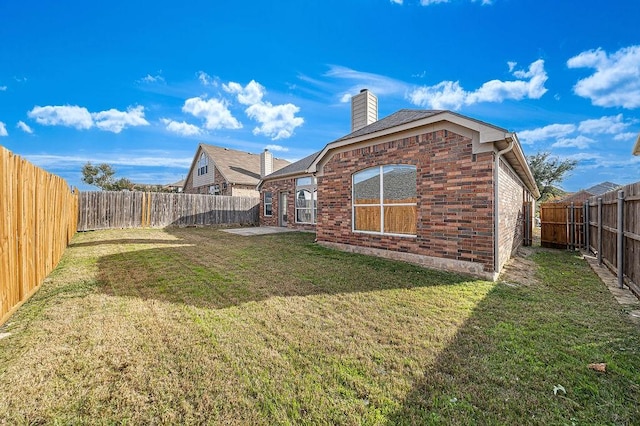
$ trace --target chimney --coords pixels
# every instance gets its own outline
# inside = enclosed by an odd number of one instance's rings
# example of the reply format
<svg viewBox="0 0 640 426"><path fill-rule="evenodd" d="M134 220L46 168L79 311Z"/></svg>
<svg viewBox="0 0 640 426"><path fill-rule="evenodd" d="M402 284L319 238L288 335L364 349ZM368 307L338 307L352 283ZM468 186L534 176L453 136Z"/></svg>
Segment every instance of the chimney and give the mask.
<svg viewBox="0 0 640 426"><path fill-rule="evenodd" d="M351 116L352 132L362 128L377 121L378 119L378 99L374 94L366 89L362 89L359 94L356 95L351 98Z"/></svg>
<svg viewBox="0 0 640 426"><path fill-rule="evenodd" d="M263 177L272 173L273 171L273 155L265 148L263 152L260 155L260 176Z"/></svg>

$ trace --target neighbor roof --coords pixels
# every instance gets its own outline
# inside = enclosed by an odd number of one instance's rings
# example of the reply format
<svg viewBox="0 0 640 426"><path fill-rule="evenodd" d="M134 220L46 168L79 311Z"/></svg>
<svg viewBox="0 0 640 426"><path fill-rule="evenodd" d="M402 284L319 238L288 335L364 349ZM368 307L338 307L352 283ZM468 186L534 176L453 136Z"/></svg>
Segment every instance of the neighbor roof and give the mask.
<svg viewBox="0 0 640 426"><path fill-rule="evenodd" d="M228 183L250 185L257 185L260 180L260 154L256 154L201 143L200 148L208 155ZM290 164L288 161L273 157L273 170L280 169ZM192 170L198 159L199 155L197 153L192 165Z"/></svg>
<svg viewBox="0 0 640 426"><path fill-rule="evenodd" d="M633 155L640 155L640 133L639 133L632 151Z"/></svg>
<svg viewBox="0 0 640 426"><path fill-rule="evenodd" d="M276 177L306 173L307 168L310 166L317 156L322 151L318 151L302 159L288 165L268 175L263 179L271 179Z"/></svg>
<svg viewBox="0 0 640 426"><path fill-rule="evenodd" d="M593 195L601 195L607 192L615 190L621 187L621 185L607 181L593 186L585 190L587 192Z"/></svg>

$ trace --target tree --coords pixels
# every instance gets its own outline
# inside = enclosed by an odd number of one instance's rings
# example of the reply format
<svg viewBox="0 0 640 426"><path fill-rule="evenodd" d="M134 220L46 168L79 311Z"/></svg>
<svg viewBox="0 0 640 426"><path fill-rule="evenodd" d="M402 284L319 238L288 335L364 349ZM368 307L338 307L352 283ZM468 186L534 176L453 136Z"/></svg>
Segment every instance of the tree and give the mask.
<svg viewBox="0 0 640 426"><path fill-rule="evenodd" d="M559 195L561 191L557 186L563 181L567 173L574 169L577 165L577 160L561 160L556 157L551 157L550 152L537 152L539 153L527 157L528 162L542 197L537 201L540 203L544 202L553 196Z"/></svg>
<svg viewBox="0 0 640 426"><path fill-rule="evenodd" d="M125 178L122 178L116 181L114 177L116 171L109 164L103 163L96 166L92 165L89 161L82 167L82 181L90 185L93 185L105 190L117 191L127 189L132 190L134 186L132 182Z"/></svg>

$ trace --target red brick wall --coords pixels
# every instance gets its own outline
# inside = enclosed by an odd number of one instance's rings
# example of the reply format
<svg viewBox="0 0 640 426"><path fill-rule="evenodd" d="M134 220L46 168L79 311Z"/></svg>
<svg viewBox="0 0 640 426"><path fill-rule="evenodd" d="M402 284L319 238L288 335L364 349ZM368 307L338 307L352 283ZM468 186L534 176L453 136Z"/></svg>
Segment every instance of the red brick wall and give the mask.
<svg viewBox="0 0 640 426"><path fill-rule="evenodd" d="M499 251L500 269L518 248L522 245L524 237L524 209L523 205L525 201L529 201L528 192L520 180L510 168L501 159L499 174Z"/></svg>
<svg viewBox="0 0 640 426"><path fill-rule="evenodd" d="M318 241L398 251L439 258L479 263L486 272L493 272L493 152L472 154L472 140L446 130L440 130L411 137L335 154L325 164L318 182L318 193L319 205L317 233ZM366 234L352 231L352 174L363 169L387 164L406 164L415 165L417 169L417 215L417 236L404 237Z"/></svg>
<svg viewBox="0 0 640 426"><path fill-rule="evenodd" d="M287 227L303 230L316 230L315 224L304 224L295 222L295 178L288 178L279 180L265 182L262 187L260 193L260 226L280 226L279 222L280 202L280 192L287 192L287 218L288 220ZM268 191L272 191L272 216L264 216L264 193Z"/></svg>

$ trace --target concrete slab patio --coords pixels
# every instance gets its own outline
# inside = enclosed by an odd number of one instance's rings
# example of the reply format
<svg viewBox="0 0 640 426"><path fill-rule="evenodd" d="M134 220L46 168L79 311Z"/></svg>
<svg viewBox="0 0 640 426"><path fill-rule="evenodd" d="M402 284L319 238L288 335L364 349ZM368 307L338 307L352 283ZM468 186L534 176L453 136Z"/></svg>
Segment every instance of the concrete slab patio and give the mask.
<svg viewBox="0 0 640 426"><path fill-rule="evenodd" d="M224 233L225 232L242 236L253 236L273 234L279 233L292 232L300 232L296 229L292 229L284 227L277 227L262 226L258 227L247 227L239 228L223 229Z"/></svg>

